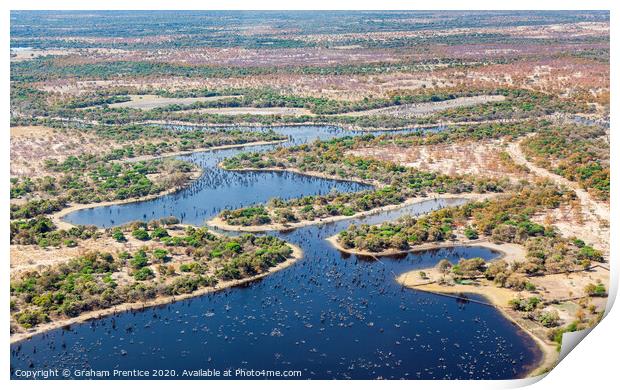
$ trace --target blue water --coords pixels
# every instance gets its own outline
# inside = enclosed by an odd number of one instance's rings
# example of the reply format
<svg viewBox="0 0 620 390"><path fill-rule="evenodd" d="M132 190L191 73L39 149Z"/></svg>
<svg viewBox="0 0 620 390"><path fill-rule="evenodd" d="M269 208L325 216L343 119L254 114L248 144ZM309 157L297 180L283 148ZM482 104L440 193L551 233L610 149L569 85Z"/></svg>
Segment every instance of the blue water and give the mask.
<svg viewBox="0 0 620 390"><path fill-rule="evenodd" d="M361 135L369 132L343 131L334 127L301 126L297 127L275 127L275 131L290 138L285 144L247 147L195 153L178 158L199 165L204 171L203 175L186 189L180 192L160 197L149 201L101 207L79 210L68 215L64 219L72 224L93 225L108 227L138 220L146 221L172 215L177 216L184 223L201 225L207 220L217 215L222 209L239 207L265 202L274 197L287 199L316 194L326 194L333 190L344 192L356 192L373 187L353 182L331 180L285 172L233 172L220 169L216 165L225 158L236 155L242 151L266 151L277 147L303 144L319 140L326 140L344 135ZM175 126L180 131L188 127ZM385 133L380 131L372 134Z"/></svg>
<svg viewBox="0 0 620 390"><path fill-rule="evenodd" d="M305 227L293 231L272 233L304 249L304 257L292 266L246 286L158 307L125 313L45 333L11 346L12 377L16 369L38 369L49 367L64 369L153 369L174 370L178 379L189 379L181 376L183 370L211 369L300 370L303 379L370 379L375 378L404 379L503 379L523 376L541 357L535 343L491 306L406 289L394 282L397 275L410 270L429 267L445 257L452 261L477 256L490 260L498 255L486 248L460 247L413 253L398 257L366 258L339 253L324 239L356 223L380 223L407 214L420 214L463 201L430 199L422 203L361 218ZM295 184L288 196L317 184L321 190L342 184L344 190L356 190L355 184L337 183L326 181L305 183L309 178L293 174L251 173L223 173L214 164L233 150L188 156L208 167L201 183L167 199L171 204L151 202L124 205L123 209L102 208L91 210L91 223L102 225L131 220L151 204L151 218L184 212L185 221L200 224L218 208L239 206L238 202L254 202L275 192L273 186ZM68 217L84 218L82 211ZM289 142L307 142L306 138Z"/></svg>

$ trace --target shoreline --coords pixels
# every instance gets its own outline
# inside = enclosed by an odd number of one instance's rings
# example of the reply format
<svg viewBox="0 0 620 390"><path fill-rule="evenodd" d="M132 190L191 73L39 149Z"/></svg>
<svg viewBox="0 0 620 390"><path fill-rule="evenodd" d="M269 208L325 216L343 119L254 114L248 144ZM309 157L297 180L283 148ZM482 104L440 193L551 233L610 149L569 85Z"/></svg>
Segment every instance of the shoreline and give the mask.
<svg viewBox="0 0 620 390"><path fill-rule="evenodd" d="M524 256L525 252L518 244L496 244L484 238L480 238L475 240L465 240L461 238L453 241L433 242L418 245L406 250L399 250L393 249L380 252L373 252L356 250L342 247L337 241L338 233L326 239L333 247L341 252L358 256L377 257L403 255L436 249L449 248L457 246L482 247L489 249L500 254L495 260L504 259L509 261L518 259Z"/></svg>
<svg viewBox="0 0 620 390"><path fill-rule="evenodd" d="M423 272L431 275L433 268L411 270L401 274L396 278L396 282L405 287L428 293L456 298L460 298L458 294L474 294L482 296L489 301L488 305L493 307L534 341L541 354L540 360L529 370L525 377L533 377L545 374L544 370L550 369L558 362L559 354L554 345L548 343L537 335L517 318L512 316L501 293L511 293L511 290L490 286L459 285L449 286L440 285L434 280L427 282L417 283L408 280L411 275ZM408 250L391 250L380 252L357 251L343 248L336 240L338 236L334 235L327 239L335 248L343 252L355 255L377 257L420 252L434 249L447 248L459 246L482 247L490 249L500 254L493 261L503 260L510 261L521 257L525 251L522 246L515 244L496 244L486 239L481 239L466 241L462 239L452 242L430 243L417 246Z"/></svg>
<svg viewBox="0 0 620 390"><path fill-rule="evenodd" d="M520 118L464 121L425 123L391 127L371 127L355 125L338 122L317 122L313 121L299 122L290 122L284 121L265 124L254 122L217 123L208 122L203 123L175 120L165 120L157 119L139 121L135 124L148 125L175 126L203 127L212 128L240 127L257 128L292 127L313 126L321 126L334 127L350 131L372 132L377 131L394 131L424 129L448 126L461 126L491 123L505 123L509 122L514 123L531 120L557 119L559 113L555 113L544 115ZM61 121L74 121L80 123L85 123L95 125L107 125L96 121L85 120L78 118L69 118L55 117L51 118L43 117L35 117L35 119L51 119ZM584 114L574 114L577 115L586 115Z"/></svg>
<svg viewBox="0 0 620 390"><path fill-rule="evenodd" d="M433 194L426 197L415 197L406 199L404 202L394 205L388 205L365 211L359 212L349 216L340 215L311 221L302 221L288 224L274 223L259 225L246 226L229 224L217 216L204 223L208 226L226 231L247 232L263 232L272 231L291 230L307 226L324 224L362 217L375 214L382 212L395 210L418 203L421 203L428 200L447 199L455 199L484 200L497 194L480 194L476 193L458 194Z"/></svg>
<svg viewBox="0 0 620 390"><path fill-rule="evenodd" d="M217 285L212 287L204 287L189 293L171 296L161 296L147 302L138 302L124 303L108 308L82 313L76 317L48 322L30 331L14 333L10 335L10 344L12 344L29 339L33 336L49 332L56 329L89 321L133 310L140 310L152 307L161 306L196 297L225 290L259 280L288 267L294 264L303 258L304 254L303 250L298 246L288 242L286 243L293 251L291 257L262 273L238 280L219 281Z"/></svg>
<svg viewBox="0 0 620 390"><path fill-rule="evenodd" d="M235 124L186 122L177 120L164 121L166 120L149 120L136 123L147 125L152 124L166 126L215 127L216 128L237 126L255 128L293 127L312 126L323 126L334 127L349 131L371 132L382 131L386 132L393 131L430 129L439 127L454 126L461 126L492 123L516 123L529 120L536 120L551 119L555 117L553 113L546 115L522 118L482 120L476 121L441 122L413 124L409 125L392 127L371 127L354 125L338 122L317 122L313 121L299 122L276 122L268 124L258 124L255 122L235 122ZM361 116L352 116L358 118Z"/></svg>
<svg viewBox="0 0 620 390"><path fill-rule="evenodd" d="M69 204L69 206L49 215L49 217L58 228L67 230L76 226L73 224L62 219L69 214L79 210L140 202L151 200L175 193L187 187L192 183L203 175L204 169L197 167L197 170L192 171L188 181L182 185L173 187L156 194L152 194L137 198L124 199L84 204ZM148 155L122 160L124 162L132 162L145 161L163 158L168 158L183 155L218 150L239 148L249 146L256 146L276 144L287 141L285 139L280 141L259 141L243 144L235 144L195 149L188 151L171 152L160 155Z"/></svg>
<svg viewBox="0 0 620 390"><path fill-rule="evenodd" d="M421 285L416 285L411 283L407 283L407 276L412 272L426 272L430 269L425 269L410 271L400 275L396 279L397 283L411 289L442 296L452 297L457 299L460 298L459 294L472 294L481 296L485 298L490 302L489 305L492 306L508 320L515 325L531 339L534 341L541 354L539 361L532 365L524 377L536 377L544 374L552 369L559 360L559 353L554 345L548 343L537 335L519 320L511 315L511 313L507 307L497 303L501 299L491 289L479 286L464 285L450 286L443 286L433 281L427 284ZM504 258L500 256L496 260Z"/></svg>

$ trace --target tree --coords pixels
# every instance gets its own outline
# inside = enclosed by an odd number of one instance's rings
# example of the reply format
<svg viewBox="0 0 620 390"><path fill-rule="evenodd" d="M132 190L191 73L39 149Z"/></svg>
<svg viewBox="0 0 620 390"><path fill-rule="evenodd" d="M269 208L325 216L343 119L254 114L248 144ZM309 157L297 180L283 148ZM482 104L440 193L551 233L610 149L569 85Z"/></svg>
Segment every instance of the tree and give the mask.
<svg viewBox="0 0 620 390"><path fill-rule="evenodd" d="M442 259L437 263L436 267L444 276L451 270L453 266L451 262L450 261L446 259Z"/></svg>
<svg viewBox="0 0 620 390"><path fill-rule="evenodd" d="M131 266L135 269L140 269L144 267L148 264L148 258L145 251L144 250L140 250L134 254L133 258L129 261Z"/></svg>
<svg viewBox="0 0 620 390"><path fill-rule="evenodd" d="M465 228L464 233L464 234L468 239L473 240L478 238L479 237L477 231L473 228L470 226L469 226Z"/></svg>

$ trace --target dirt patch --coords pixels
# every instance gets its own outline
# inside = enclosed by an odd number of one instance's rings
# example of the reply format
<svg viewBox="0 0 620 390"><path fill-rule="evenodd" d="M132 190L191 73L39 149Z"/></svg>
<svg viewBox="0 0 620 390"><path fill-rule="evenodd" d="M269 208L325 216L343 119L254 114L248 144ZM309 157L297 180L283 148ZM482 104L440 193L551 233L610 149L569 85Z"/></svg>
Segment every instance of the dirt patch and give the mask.
<svg viewBox="0 0 620 390"><path fill-rule="evenodd" d="M274 115L315 115L309 110L304 108L282 107L259 108L249 107L228 107L224 108L209 108L194 110L191 111L196 112L209 114L230 115Z"/></svg>
<svg viewBox="0 0 620 390"><path fill-rule="evenodd" d="M340 115L357 116L385 115L399 117L418 117L430 115L434 113L453 108L465 107L492 102L497 102L505 100L504 95L481 95L483 96L462 97L443 101L435 102L408 104L355 112L345 113Z"/></svg>
<svg viewBox="0 0 620 390"><path fill-rule="evenodd" d="M501 154L505 150L500 140L477 142L462 142L450 144L412 146L408 147L395 146L385 146L360 149L349 152L353 155L388 161L426 171L433 171L451 175L464 174L469 174L495 178L503 178L508 177L514 180L526 179L531 176L523 168L514 164L508 159L502 159Z"/></svg>
<svg viewBox="0 0 620 390"><path fill-rule="evenodd" d="M515 162L526 166L537 176L548 178L560 185L570 188L576 193L578 201L568 206L547 213L536 218L553 224L564 236L569 237L574 236L594 245L598 249L602 251L605 259L609 260L610 247L609 243L610 235L609 225L610 217L609 204L597 201L585 190L581 188L579 184L568 180L543 168L539 167L527 160L521 149L520 140L510 144L506 149Z"/></svg>
<svg viewBox="0 0 620 390"><path fill-rule="evenodd" d="M57 129L41 126L20 126L11 128L10 151L11 157L10 172L11 176L17 176L34 178L45 176L44 161L50 159L62 160L69 156L85 153L100 154L120 146L112 140L103 140L98 137L75 130L65 129Z"/></svg>
<svg viewBox="0 0 620 390"><path fill-rule="evenodd" d="M203 102L216 101L231 98L240 97L239 95L219 96L188 98L169 98L156 95L128 95L132 99L129 101L111 104L108 106L111 108L132 108L144 110L150 110L156 108L175 104L180 105L189 105L198 102Z"/></svg>

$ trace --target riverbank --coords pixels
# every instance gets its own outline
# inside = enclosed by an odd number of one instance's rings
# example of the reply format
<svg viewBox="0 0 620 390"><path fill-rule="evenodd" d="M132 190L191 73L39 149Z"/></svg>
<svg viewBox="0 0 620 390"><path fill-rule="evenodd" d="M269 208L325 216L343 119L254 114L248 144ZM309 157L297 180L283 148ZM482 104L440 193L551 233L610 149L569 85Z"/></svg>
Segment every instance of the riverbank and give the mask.
<svg viewBox="0 0 620 390"><path fill-rule="evenodd" d="M187 187L198 178L202 176L204 169L200 168L192 171L186 183L182 185L173 187L156 194L147 195L142 197L85 204L69 204L69 206L59 211L49 215L49 217L58 228L67 230L76 226L63 220L66 215L79 210L132 203L141 202L155 199L164 196L175 193ZM250 146L258 146L276 144L284 142L287 140L280 140L276 141L259 141L242 144L223 145L206 148L202 148L185 151L172 152L159 155L147 155L121 160L124 162L129 162L146 161L155 159L166 158L189 154L219 150L240 148Z"/></svg>
<svg viewBox="0 0 620 390"><path fill-rule="evenodd" d="M290 243L286 243L293 251L290 258L283 262L276 265L265 272L242 279L225 281L218 281L217 286L202 288L190 293L173 296L165 296L159 297L147 302L141 302L125 303L108 308L80 314L79 316L71 318L55 320L48 323L42 324L33 329L11 334L10 339L11 344L27 339L33 336L47 332L55 329L85 322L91 320L98 319L127 311L144 309L146 308L164 305L188 299L242 285L259 280L269 275L284 269L292 265L299 260L303 258L303 250L298 246Z"/></svg>
<svg viewBox="0 0 620 390"><path fill-rule="evenodd" d="M406 250L391 249L379 252L364 251L350 248L345 248L337 241L338 235L334 235L326 239L337 249L342 252L354 255L374 257L402 255L406 254L443 248L448 248L456 246L474 246L487 248L499 253L501 258L508 261L515 261L524 259L526 254L525 250L522 246L515 244L497 244L483 238L474 240L459 238L455 240L439 242L434 242L418 245Z"/></svg>
<svg viewBox="0 0 620 390"><path fill-rule="evenodd" d="M535 332L521 317L519 313L509 308L508 301L514 298L515 294L514 291L488 284L472 285L444 285L434 282L415 282L419 276L420 272L426 272L427 278L432 269L424 269L411 271L401 275L395 280L400 284L408 288L439 295L453 297L457 299L463 299L462 294L473 294L482 296L488 300L490 305L497 309L502 315L517 326L535 342L541 354L541 358L527 373L526 377L532 377L544 374L553 368L558 361L559 357L559 352L555 344L552 344ZM499 259L504 259L501 255Z"/></svg>
<svg viewBox="0 0 620 390"><path fill-rule="evenodd" d="M262 232L278 230L290 230L312 225L317 225L335 222L362 217L382 212L396 210L400 208L430 200L447 199L465 199L473 201L485 200L498 194L480 194L476 193L456 194L436 194L432 193L425 197L419 197L409 198L400 204L383 206L378 208L356 213L349 216L342 215L309 221L303 221L285 224L279 223L274 223L262 225L245 226L229 224L220 217L215 217L205 223L206 225L212 227L227 231L250 232ZM330 178L326 175L321 177ZM311 174L306 174L310 176L316 176Z"/></svg>
<svg viewBox="0 0 620 390"><path fill-rule="evenodd" d="M372 132L383 131L383 132L421 129L420 130L451 126L474 125L496 123L516 123L531 120L551 120L556 118L556 114L550 114L546 115L521 118L462 121L452 121L429 123L419 123L402 126L384 127L374 127L354 125L336 121L330 122L323 122L309 121L299 122L275 121L267 124L263 124L254 122L235 122L234 124L226 123L215 123L207 122L203 123L195 122L189 122L177 120L149 120L137 122L137 124L151 124L167 126L209 127L216 128L235 127L266 128L281 127L285 126L289 127L318 126L334 127L349 131Z"/></svg>
<svg viewBox="0 0 620 390"><path fill-rule="evenodd" d="M236 121L231 123L195 122L176 120L158 120L158 119L138 121L134 124L144 125L181 126L213 128L224 128L239 127L258 128L291 127L314 126L336 127L344 130L368 132L385 131L394 131L424 129L449 126L470 125L497 123L514 123L532 120L552 120L559 119L562 113L557 112L552 114L520 118L461 121L450 121L430 123L419 123L402 126L384 127L374 127L355 125L336 121L324 122L311 121L297 122L292 122L283 120L266 123ZM95 125L113 126L93 120L85 120L78 118L52 117L52 118L38 116L33 119L49 119L61 121Z"/></svg>
<svg viewBox="0 0 620 390"><path fill-rule="evenodd" d="M541 359L528 373L528 377L543 374L547 369L551 369L557 362L559 355L555 345L548 342L527 325L520 315L509 307L509 301L516 296L515 291L497 286L483 278L477 279L478 285L466 284L445 285L438 282L443 276L438 270L434 268L417 269L399 275L395 280L400 284L406 287L434 294L462 299L462 294L472 294L481 295L489 301L489 305L495 307L500 313L517 326L535 341L541 353ZM526 254L524 247L516 244L496 244L485 239L469 240L460 239L456 241L424 244L408 250L391 250L380 252L372 252L353 250L342 247L337 241L337 234L327 239L336 249L349 254L376 257L420 252L434 249L447 248L458 246L481 247L487 248L500 254L494 261L504 260L510 263L524 259Z"/></svg>

